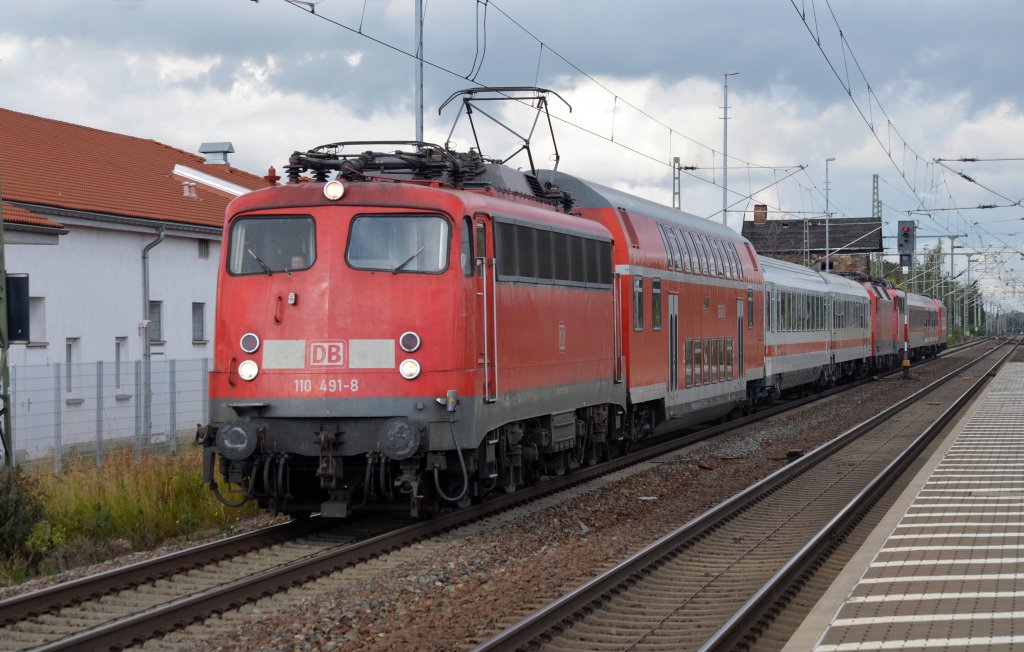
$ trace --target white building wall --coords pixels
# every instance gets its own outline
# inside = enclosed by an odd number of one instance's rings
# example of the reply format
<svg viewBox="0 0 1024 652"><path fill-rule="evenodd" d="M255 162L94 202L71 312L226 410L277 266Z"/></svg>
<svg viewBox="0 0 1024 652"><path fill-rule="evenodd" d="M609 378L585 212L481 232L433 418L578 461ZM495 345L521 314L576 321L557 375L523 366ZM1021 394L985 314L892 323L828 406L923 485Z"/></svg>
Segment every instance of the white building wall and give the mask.
<svg viewBox="0 0 1024 652"><path fill-rule="evenodd" d="M18 245L5 248L8 274L29 274L29 299L35 303L29 343L12 343L10 351L14 448L18 461L52 454L58 467L70 451L96 455L118 442L140 448L174 444L175 438L186 437L205 417L205 373L213 350L216 280L219 261L219 233L182 231L168 224L165 239L149 251L150 300L162 302L162 342L152 344L150 420L145 424L143 337L142 251L157 235L157 229L60 216L59 220L69 229L56 245ZM193 341L192 303L205 304L205 339ZM198 239L209 239L208 258L200 258ZM119 366L114 364L117 338L125 338ZM77 338L68 367L68 338Z"/></svg>
<svg viewBox="0 0 1024 652"><path fill-rule="evenodd" d="M62 221L70 229L57 246L21 245L6 249L7 273L28 273L30 297L44 301L45 323L30 323L30 344L12 344L9 361L17 366L67 362L67 338L78 338L76 362L115 361L115 339L126 338L127 350L124 360L142 359L144 332L139 328L143 319L142 250L156 238L157 231L104 223ZM164 241L150 250L150 301L162 301L163 343L152 346L154 358L194 359L211 357L214 325L213 312L220 241L210 241L208 259L199 258L197 239L210 235L169 230ZM193 302L205 304L205 342L194 342L192 338L192 306Z"/></svg>

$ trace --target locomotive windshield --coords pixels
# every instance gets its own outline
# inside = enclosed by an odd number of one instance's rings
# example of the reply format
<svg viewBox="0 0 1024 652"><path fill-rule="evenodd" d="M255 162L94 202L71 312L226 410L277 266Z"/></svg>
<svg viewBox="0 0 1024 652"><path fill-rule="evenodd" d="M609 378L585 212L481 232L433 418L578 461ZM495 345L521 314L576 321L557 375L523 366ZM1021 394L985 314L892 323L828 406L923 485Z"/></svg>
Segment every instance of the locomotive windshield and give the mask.
<svg viewBox="0 0 1024 652"><path fill-rule="evenodd" d="M231 225L228 270L231 274L271 274L275 272L288 272L306 269L315 261L315 228L313 220L307 216L246 217L236 221Z"/></svg>
<svg viewBox="0 0 1024 652"><path fill-rule="evenodd" d="M439 215L402 214L398 215L360 215L354 219L351 226L345 259L352 268L393 272L440 273L447 268L449 253L449 222Z"/></svg>

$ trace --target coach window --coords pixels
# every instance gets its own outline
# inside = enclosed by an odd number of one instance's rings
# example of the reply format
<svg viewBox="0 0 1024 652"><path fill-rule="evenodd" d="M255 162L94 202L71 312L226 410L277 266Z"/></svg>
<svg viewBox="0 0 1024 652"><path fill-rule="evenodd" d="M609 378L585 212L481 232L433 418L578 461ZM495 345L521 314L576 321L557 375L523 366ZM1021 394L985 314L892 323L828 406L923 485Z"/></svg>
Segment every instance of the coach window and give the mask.
<svg viewBox="0 0 1024 652"><path fill-rule="evenodd" d="M733 379L734 365L734 341L732 337L728 337L726 341L726 354L727 376L729 379Z"/></svg>
<svg viewBox="0 0 1024 652"><path fill-rule="evenodd" d="M411 214L381 215L357 215L351 224L346 253L346 262L354 269L400 273L421 273L436 274L444 271L448 266L449 221L439 215Z"/></svg>
<svg viewBox="0 0 1024 652"><path fill-rule="evenodd" d="M684 343L685 381L687 387L693 386L693 361L694 357L693 342L692 338L686 338Z"/></svg>
<svg viewBox="0 0 1024 652"><path fill-rule="evenodd" d="M721 275L727 277L731 277L731 273L729 269L729 264L724 252L724 248L721 242L717 239L712 239L712 243L715 250L716 255L721 262Z"/></svg>
<svg viewBox="0 0 1024 652"><path fill-rule="evenodd" d="M658 226L666 253L667 259L666 267L670 270L674 267L678 270L680 262L678 259L678 251L672 247L669 241L672 232L663 224L659 223Z"/></svg>
<svg viewBox="0 0 1024 652"><path fill-rule="evenodd" d="M719 244L722 255L723 261L726 267L726 275L730 278L735 278L735 268L731 258L728 254L728 244L724 242L720 241Z"/></svg>
<svg viewBox="0 0 1024 652"><path fill-rule="evenodd" d="M228 261L228 272L234 275L267 274L305 269L311 266L315 258L315 224L310 216L277 216L275 217L243 218L237 220L231 225Z"/></svg>
<svg viewBox="0 0 1024 652"><path fill-rule="evenodd" d="M726 275L730 278L735 278L735 268L731 258L728 254L728 244L720 241L719 243L720 249L722 253L723 261L726 267Z"/></svg>
<svg viewBox="0 0 1024 652"><path fill-rule="evenodd" d="M656 331L660 331L662 326L662 302L661 279L657 278L652 278L652 330Z"/></svg>
<svg viewBox="0 0 1024 652"><path fill-rule="evenodd" d="M676 238L675 233L673 229L667 229L667 233L668 239L672 253L673 263L675 270L679 271L683 271L683 256L681 252L680 245Z"/></svg>
<svg viewBox="0 0 1024 652"><path fill-rule="evenodd" d="M701 337L694 340L694 385L699 386L704 383L702 374L703 366L703 346Z"/></svg>
<svg viewBox="0 0 1024 652"><path fill-rule="evenodd" d="M711 338L706 337L703 341L703 354L702 359L703 365L703 384L709 384L712 382L710 374L711 368L711 345L710 347Z"/></svg>
<svg viewBox="0 0 1024 652"><path fill-rule="evenodd" d="M716 267L706 235L700 234L694 236L700 247L704 251L705 261L704 272L708 275L716 275Z"/></svg>
<svg viewBox="0 0 1024 652"><path fill-rule="evenodd" d="M748 329L752 330L754 326L754 293L753 289L748 289L748 304L747 308L748 322Z"/></svg>
<svg viewBox="0 0 1024 652"><path fill-rule="evenodd" d="M702 274L702 269L706 263L703 252L699 246L695 236L689 232L684 232L685 239L692 249L694 266L693 270L695 274Z"/></svg>
<svg viewBox="0 0 1024 652"><path fill-rule="evenodd" d="M643 330L644 321L643 318L643 277L634 277L633 282L633 301L634 323L634 330L639 332Z"/></svg>
<svg viewBox="0 0 1024 652"><path fill-rule="evenodd" d="M710 345L710 354L709 358L710 364L710 383L717 383L719 380L718 353L719 346L718 348L719 338L711 338Z"/></svg>
<svg viewBox="0 0 1024 652"><path fill-rule="evenodd" d="M732 256L730 255L731 251L729 243L722 242L721 247L728 270L728 276L733 279L737 278L737 271Z"/></svg>
<svg viewBox="0 0 1024 652"><path fill-rule="evenodd" d="M699 271L692 242L689 237L689 233L685 231L677 230L677 235L681 244L681 248L684 258L684 268L687 273Z"/></svg>
<svg viewBox="0 0 1024 652"><path fill-rule="evenodd" d="M713 245L713 239L702 235L703 242L708 253L711 267L711 274L714 276L721 276L721 262Z"/></svg>
<svg viewBox="0 0 1024 652"><path fill-rule="evenodd" d="M742 263L738 253L733 242L728 245L730 253L734 260L736 266L737 272L737 278L743 278L743 272Z"/></svg>
<svg viewBox="0 0 1024 652"><path fill-rule="evenodd" d="M725 276L725 266L717 240L713 238L709 238L708 241L710 245L715 262L716 268L716 274L719 276Z"/></svg>
<svg viewBox="0 0 1024 652"><path fill-rule="evenodd" d="M726 337L720 337L719 354L719 359L720 381L723 382L729 379L726 375Z"/></svg>

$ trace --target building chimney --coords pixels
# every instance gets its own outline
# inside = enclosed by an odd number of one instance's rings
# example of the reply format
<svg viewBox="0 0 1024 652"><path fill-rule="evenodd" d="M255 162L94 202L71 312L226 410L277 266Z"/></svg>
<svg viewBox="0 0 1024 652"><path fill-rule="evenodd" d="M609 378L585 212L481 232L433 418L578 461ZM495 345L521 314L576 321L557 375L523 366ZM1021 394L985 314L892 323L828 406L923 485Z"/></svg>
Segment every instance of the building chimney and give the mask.
<svg viewBox="0 0 1024 652"><path fill-rule="evenodd" d="M229 165L228 154L235 151L231 142L209 142L200 144L199 152L207 155L205 164L218 164Z"/></svg>
<svg viewBox="0 0 1024 652"><path fill-rule="evenodd" d="M767 205L763 204L754 204L754 226L762 226L766 225L767 219Z"/></svg>
<svg viewBox="0 0 1024 652"><path fill-rule="evenodd" d="M189 182L186 181L181 183L182 187L182 196L186 197L190 197Z"/></svg>

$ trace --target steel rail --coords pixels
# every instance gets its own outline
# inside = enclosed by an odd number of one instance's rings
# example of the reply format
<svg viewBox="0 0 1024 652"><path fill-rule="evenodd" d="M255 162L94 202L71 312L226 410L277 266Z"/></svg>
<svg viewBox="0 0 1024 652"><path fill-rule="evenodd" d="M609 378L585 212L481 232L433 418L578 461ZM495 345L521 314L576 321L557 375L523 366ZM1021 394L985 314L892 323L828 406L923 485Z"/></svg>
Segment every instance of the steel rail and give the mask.
<svg viewBox="0 0 1024 652"><path fill-rule="evenodd" d="M120 589L155 580L183 570L207 564L305 534L313 529L310 525L293 521L251 531L106 571L98 574L58 584L28 593L13 596L0 601L0 626L34 615L45 613Z"/></svg>
<svg viewBox="0 0 1024 652"><path fill-rule="evenodd" d="M785 608L779 603L794 595L813 573L815 564L828 556L836 541L844 539L848 531L854 527L896 480L906 470L945 427L982 388L995 376L997 371L1016 350L1019 341L944 411L901 453L890 463L823 527L720 628L701 646L700 651L746 649L774 619L770 612Z"/></svg>
<svg viewBox="0 0 1024 652"><path fill-rule="evenodd" d="M473 652L526 648L547 633L609 595L634 583L660 564L661 560L692 541L697 540L781 485L791 480L861 435L885 421L999 349L993 349L958 368L864 422L850 429L728 499L642 549L625 560L538 610L474 648ZM736 422L730 422L729 426L733 428Z"/></svg>

